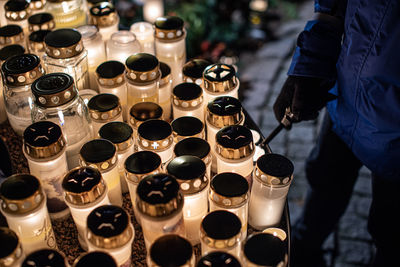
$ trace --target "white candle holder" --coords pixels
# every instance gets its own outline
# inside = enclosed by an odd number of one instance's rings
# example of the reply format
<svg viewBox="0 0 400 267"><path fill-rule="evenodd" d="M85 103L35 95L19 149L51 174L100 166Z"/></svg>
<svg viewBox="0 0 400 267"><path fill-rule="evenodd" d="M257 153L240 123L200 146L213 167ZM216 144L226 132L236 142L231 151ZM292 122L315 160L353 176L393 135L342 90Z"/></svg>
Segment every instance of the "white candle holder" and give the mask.
<svg viewBox="0 0 400 267"><path fill-rule="evenodd" d="M192 137L197 137L203 139L205 138L204 124L202 121L195 117L189 116L184 116L176 119L171 122L171 124L173 131L174 140L175 144L184 139Z"/></svg>
<svg viewBox="0 0 400 267"><path fill-rule="evenodd" d="M154 38L154 29L152 24L147 22L136 22L130 27L130 31L135 34L135 35L141 46L141 52L150 54L155 55Z"/></svg>
<svg viewBox="0 0 400 267"><path fill-rule="evenodd" d="M230 267L240 267L242 266L237 258L229 253L221 251L215 251L207 254L200 258L196 266L197 267L223 266Z"/></svg>
<svg viewBox="0 0 400 267"><path fill-rule="evenodd" d="M87 105L88 107L90 116L92 120L92 125L94 134L97 138L99 130L102 126L110 122L116 121L123 122L122 113L122 107L120 103L119 99L116 95L110 94L98 94L90 99Z"/></svg>
<svg viewBox="0 0 400 267"><path fill-rule="evenodd" d="M46 0L31 0L30 3L31 14L33 15L34 14L43 13L44 11L45 6L47 2Z"/></svg>
<svg viewBox="0 0 400 267"><path fill-rule="evenodd" d="M102 251L92 251L94 252L90 252L82 254L76 259L73 265L73 267L80 267L97 266L101 265L109 267L118 267L118 266L114 259L109 253Z"/></svg>
<svg viewBox="0 0 400 267"><path fill-rule="evenodd" d="M109 2L100 2L89 9L90 20L92 24L97 26L102 37L105 42L110 38L112 34L118 31L119 17L117 13L113 4Z"/></svg>
<svg viewBox="0 0 400 267"><path fill-rule="evenodd" d="M108 41L106 43L107 60L114 60L122 62L120 63L125 63L126 59L130 56L141 51L140 44L133 33L125 30L121 30L112 34Z"/></svg>
<svg viewBox="0 0 400 267"><path fill-rule="evenodd" d="M86 5L86 1L80 0L72 0L68 1L47 1L45 6L46 12L51 13L54 17L56 24L56 28L60 29L61 28L76 28L83 25L87 25Z"/></svg>
<svg viewBox="0 0 400 267"><path fill-rule="evenodd" d="M44 13L37 13L33 15L31 15L28 19L29 28L29 32L32 32L42 30L53 30L55 27L55 23L54 18L52 14L43 12ZM41 1L37 1L38 3Z"/></svg>
<svg viewBox="0 0 400 267"><path fill-rule="evenodd" d="M172 93L172 97L173 115L174 119L185 116L190 116L195 117L204 122L203 97L203 92L200 86L196 84L192 83L181 83L174 87Z"/></svg>
<svg viewBox="0 0 400 267"><path fill-rule="evenodd" d="M23 260L24 256L21 244L19 239L16 233L12 230L6 227L0 227L0 241L2 244L4 252L0 258L0 265L3 266L8 266L15 267L20 266Z"/></svg>
<svg viewBox="0 0 400 267"><path fill-rule="evenodd" d="M40 266L50 266L69 267L69 265L67 259L62 253L55 249L41 249L33 252L28 255L27 255L22 264L21 267Z"/></svg>
<svg viewBox="0 0 400 267"><path fill-rule="evenodd" d="M7 21L7 24L12 24L19 25L23 30L25 34L29 34L28 25L28 18L31 14L30 1L26 0L22 0L24 1L7 1L4 6L5 12L6 13L2 13L2 16L6 16L5 17Z"/></svg>
<svg viewBox="0 0 400 267"><path fill-rule="evenodd" d="M171 71L170 67L166 64L162 62L160 62L161 78L160 77L159 87L159 104L163 110L164 116L163 114L163 119L169 122L172 118L171 94L172 92L172 84Z"/></svg>
<svg viewBox="0 0 400 267"><path fill-rule="evenodd" d="M164 15L164 5L163 0L145 0L144 3L143 8L143 12L144 20L151 23L154 23L158 17L160 17Z"/></svg>

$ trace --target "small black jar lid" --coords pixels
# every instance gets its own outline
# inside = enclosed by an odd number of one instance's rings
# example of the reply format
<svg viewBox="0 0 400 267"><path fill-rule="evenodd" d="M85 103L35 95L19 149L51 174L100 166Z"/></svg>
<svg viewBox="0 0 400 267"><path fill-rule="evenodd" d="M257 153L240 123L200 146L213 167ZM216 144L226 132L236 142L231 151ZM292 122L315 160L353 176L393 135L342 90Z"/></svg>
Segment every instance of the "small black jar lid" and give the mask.
<svg viewBox="0 0 400 267"><path fill-rule="evenodd" d="M0 264L2 260L3 259L13 254L16 249L17 249L19 242L18 236L17 236L15 232L8 228L4 227L0 227Z"/></svg>
<svg viewBox="0 0 400 267"><path fill-rule="evenodd" d="M119 105L119 99L116 95L112 94L103 93L94 96L89 100L88 104L88 108L92 110L94 110L98 112L106 112L114 109L118 107Z"/></svg>
<svg viewBox="0 0 400 267"><path fill-rule="evenodd" d="M126 123L117 121L113 122L109 122L104 125L99 129L99 133L100 137L106 139L110 141L117 146L118 151L123 151L125 150L133 144L132 136L133 134L133 130L131 126Z"/></svg>
<svg viewBox="0 0 400 267"><path fill-rule="evenodd" d="M159 63L158 59L154 56L150 54L144 53L137 53L127 58L126 63L127 68L134 71L141 72L147 72L156 68L158 68L159 64Z"/></svg>
<svg viewBox="0 0 400 267"><path fill-rule="evenodd" d="M9 37L17 35L21 33L22 33L23 29L18 25L12 24L8 25L6 25L2 27L0 27L0 37Z"/></svg>
<svg viewBox="0 0 400 267"><path fill-rule="evenodd" d="M190 180L195 179L201 177L205 174L206 168L205 164L200 158L193 156L186 155L184 156L177 157L170 161L167 167L167 172L175 177L180 180Z"/></svg>
<svg viewBox="0 0 400 267"><path fill-rule="evenodd" d="M192 246L189 241L184 238L174 234L169 234L160 237L154 241L150 248L150 257L153 262L158 266L183 266L186 264L190 263L193 256L193 250Z"/></svg>
<svg viewBox="0 0 400 267"><path fill-rule="evenodd" d="M232 126L227 126L218 131L216 135L216 139L217 143L221 145L222 147L227 148L238 149L247 146L253 142L253 137L251 131L247 127L240 125L230 125Z"/></svg>
<svg viewBox="0 0 400 267"><path fill-rule="evenodd" d="M280 266L281 263L286 261L286 246L284 242L280 239L272 234L262 233L258 233L248 237L248 238L245 242L243 249L245 257L251 262L258 265L263 266L272 266L270 267Z"/></svg>
<svg viewBox="0 0 400 267"><path fill-rule="evenodd" d="M72 193L79 194L85 192L89 192L101 182L102 178L100 173L97 169L90 167L87 166L83 167L79 167L72 170L65 176L62 182L62 186L64 190Z"/></svg>
<svg viewBox="0 0 400 267"><path fill-rule="evenodd" d="M202 132L204 128L204 126L203 122L199 119L195 117L189 116L185 116L177 118L171 122L171 124L173 131L176 135L185 137L190 136L195 136Z"/></svg>
<svg viewBox="0 0 400 267"><path fill-rule="evenodd" d="M31 24L39 25L52 21L54 18L52 14L45 12L41 13L39 13L32 15L28 18L28 23Z"/></svg>
<svg viewBox="0 0 400 267"><path fill-rule="evenodd" d="M241 267L241 265L239 261L232 255L226 252L220 251L214 251L207 254L200 259L196 266L197 267Z"/></svg>
<svg viewBox="0 0 400 267"><path fill-rule="evenodd" d="M165 62L160 62L160 69L161 73L160 86L161 87L168 83L169 83L171 75L171 69L168 64L164 63Z"/></svg>
<svg viewBox="0 0 400 267"><path fill-rule="evenodd" d="M10 75L21 74L29 72L34 69L40 64L40 60L39 57L33 54L21 54L23 55L18 55L10 58L6 60L2 66L2 70L5 76Z"/></svg>
<svg viewBox="0 0 400 267"><path fill-rule="evenodd" d="M218 194L225 197L238 197L247 194L249 189L249 185L246 179L241 175L234 173L228 172L220 173L215 176L212 180L210 184L212 190Z"/></svg>
<svg viewBox="0 0 400 267"><path fill-rule="evenodd" d="M203 59L193 59L184 64L182 71L184 76L187 76L184 78L191 78L194 83L196 81L192 79L201 79L204 71L207 66L211 65L212 64L208 61Z"/></svg>
<svg viewBox="0 0 400 267"><path fill-rule="evenodd" d="M58 251L51 249L41 249L32 253L27 256L22 264L22 267L43 266L61 267L65 267L68 266L65 259L63 255L61 255Z"/></svg>
<svg viewBox="0 0 400 267"><path fill-rule="evenodd" d="M138 134L143 138L147 140L154 141L162 140L168 138L172 133L172 129L171 125L167 122L163 120L157 119L153 119L143 122L138 128Z"/></svg>
<svg viewBox="0 0 400 267"><path fill-rule="evenodd" d="M111 60L113 61L108 61L104 62L97 67L96 72L100 78L111 79L116 77L124 73L125 69L125 68L124 64L118 61L117 61Z"/></svg>
<svg viewBox="0 0 400 267"><path fill-rule="evenodd" d="M181 18L174 16L164 16L156 19L155 23L155 27L159 29L168 30L174 30L183 28L184 22Z"/></svg>
<svg viewBox="0 0 400 267"><path fill-rule="evenodd" d="M227 96L222 96L216 98L212 101L208 103L207 107L210 112L217 115L222 116L228 116L237 114L241 112L242 110L242 106L239 100L233 97Z"/></svg>
<svg viewBox="0 0 400 267"><path fill-rule="evenodd" d="M17 174L19 175L14 175L6 179L0 186L0 195L10 200L21 200L30 197L36 193L40 188L40 184L38 179L31 175L27 174Z"/></svg>
<svg viewBox="0 0 400 267"><path fill-rule="evenodd" d="M202 94L203 93L202 88L198 85L194 83L181 83L176 86L175 86L173 90L173 94L174 98L176 98L180 100L193 100L199 98Z"/></svg>
<svg viewBox="0 0 400 267"><path fill-rule="evenodd" d="M18 55L21 55L25 53L25 49L23 46L16 44L12 44L14 45L9 45L4 47L0 49L0 61L2 61L6 60L11 57Z"/></svg>
<svg viewBox="0 0 400 267"><path fill-rule="evenodd" d="M180 141L175 145L174 149L174 153L178 158L178 156L189 155L196 156L202 159L203 159L209 155L210 151L210 146L206 140L200 138L194 137L190 137Z"/></svg>
<svg viewBox="0 0 400 267"><path fill-rule="evenodd" d="M48 34L52 31L50 30L39 30L32 32L29 36L29 41L37 43L43 43L46 36Z"/></svg>
<svg viewBox="0 0 400 267"><path fill-rule="evenodd" d="M85 162L92 163L99 163L104 162L108 160L114 156L116 152L116 148L113 143L108 140L104 139L96 139L88 142L83 145L80 151L80 154L82 158Z"/></svg>
<svg viewBox="0 0 400 267"><path fill-rule="evenodd" d="M136 174L145 174L150 173L159 168L162 162L160 157L158 154L151 151L138 151L128 157L125 162L125 168L128 172Z"/></svg>
<svg viewBox="0 0 400 267"><path fill-rule="evenodd" d="M103 205L95 209L88 215L87 220L87 226L92 233L97 236L106 237L112 237L117 236L121 234L125 231L129 224L129 217L126 211L121 207L113 205ZM104 227L104 225L108 225Z"/></svg>
<svg viewBox="0 0 400 267"><path fill-rule="evenodd" d="M242 225L240 220L237 215L228 211L222 210L217 210L207 214L203 219L201 223L201 229L206 236L214 240L224 240L233 238L240 234L241 229Z"/></svg>
<svg viewBox="0 0 400 267"><path fill-rule="evenodd" d="M81 34L76 30L68 28L63 28L65 29L60 29L53 31L49 34L46 36L45 41L46 45L56 48L63 48L72 46L80 42L82 38Z"/></svg>
<svg viewBox="0 0 400 267"><path fill-rule="evenodd" d="M31 1L23 0L8 0L4 5L5 10L8 11L17 12L25 10L29 8L30 2Z"/></svg>
<svg viewBox="0 0 400 267"><path fill-rule="evenodd" d="M260 170L264 173L271 176L278 177L288 177L292 175L294 170L294 166L292 162L287 158L281 155L277 154L271 154L266 154L260 157L257 161L257 165Z"/></svg>
<svg viewBox="0 0 400 267"><path fill-rule="evenodd" d="M117 267L117 264L112 256L105 252L99 251L95 251L84 254L79 258L78 258L76 263L72 266L77 267Z"/></svg>
<svg viewBox="0 0 400 267"><path fill-rule="evenodd" d="M163 110L160 105L157 104L152 102L141 102L134 104L130 109L129 116L130 114L130 122L133 127L138 128L139 125L143 122L152 119L158 119L162 118Z"/></svg>
<svg viewBox="0 0 400 267"><path fill-rule="evenodd" d="M164 204L169 202L177 198L179 191L179 185L175 178L169 174L163 173L153 174L146 177L140 182L137 188L137 194L141 200L147 203L155 205L158 204Z"/></svg>

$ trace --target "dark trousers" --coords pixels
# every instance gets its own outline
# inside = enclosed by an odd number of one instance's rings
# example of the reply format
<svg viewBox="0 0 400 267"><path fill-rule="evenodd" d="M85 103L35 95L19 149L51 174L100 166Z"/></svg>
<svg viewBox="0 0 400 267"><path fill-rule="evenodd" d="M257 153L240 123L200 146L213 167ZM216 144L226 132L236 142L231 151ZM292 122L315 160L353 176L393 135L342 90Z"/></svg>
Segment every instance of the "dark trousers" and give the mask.
<svg viewBox="0 0 400 267"><path fill-rule="evenodd" d="M332 124L328 114L326 114L319 135L316 146L312 150L306 162L306 174L309 186L303 211L301 216L292 229L293 248L292 267L303 266L302 264L297 264L296 258L310 259L313 254L320 252L323 242L334 229L349 203L358 174L362 164L345 144L332 130ZM375 243L377 250L373 266L400 266L396 253L400 253L400 221L394 217L400 213L400 176L396 183L383 177L378 177L372 174L372 203L370 209L368 221L368 229Z"/></svg>

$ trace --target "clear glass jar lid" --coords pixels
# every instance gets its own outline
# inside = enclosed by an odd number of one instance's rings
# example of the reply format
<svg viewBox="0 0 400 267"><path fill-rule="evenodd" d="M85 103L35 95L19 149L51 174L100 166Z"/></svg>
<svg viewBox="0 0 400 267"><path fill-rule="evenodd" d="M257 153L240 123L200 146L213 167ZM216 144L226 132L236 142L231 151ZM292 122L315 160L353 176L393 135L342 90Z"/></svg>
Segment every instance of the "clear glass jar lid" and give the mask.
<svg viewBox="0 0 400 267"><path fill-rule="evenodd" d="M193 248L190 242L186 239L178 235L173 234L169 234L160 237L154 241L150 248L149 252L151 261L155 263L156 266L185 266L191 262L194 255Z"/></svg>
<svg viewBox="0 0 400 267"><path fill-rule="evenodd" d="M28 255L27 256L21 266L21 267L42 266L64 267L68 267L69 266L67 262L65 257L59 252L57 250L49 249L40 249Z"/></svg>

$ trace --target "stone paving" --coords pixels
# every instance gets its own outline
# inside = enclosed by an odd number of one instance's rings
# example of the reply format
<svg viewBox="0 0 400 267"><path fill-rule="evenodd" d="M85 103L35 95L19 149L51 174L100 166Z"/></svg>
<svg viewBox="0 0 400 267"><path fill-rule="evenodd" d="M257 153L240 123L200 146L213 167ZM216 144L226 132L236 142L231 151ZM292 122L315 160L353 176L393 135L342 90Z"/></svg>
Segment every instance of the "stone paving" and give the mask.
<svg viewBox="0 0 400 267"><path fill-rule="evenodd" d="M286 73L288 69L298 33L302 30L307 20L313 16L313 1L307 1L299 7L299 15L297 19L282 24L277 31L280 40L266 43L262 48L253 53L246 53L240 56L239 65L239 76L241 80L250 82L250 89L245 92L243 105L260 127L264 135L268 135L277 125L273 112L272 106L287 76ZM364 167L360 172L349 207L340 222L335 233L330 236L325 245L327 261L334 267L344 267L367 266L371 261L374 250L370 236L366 229L368 212L371 201L371 184L369 171ZM292 224L300 214L304 202L307 186L304 169L304 161L312 148L317 136L320 123L323 117L322 113L316 121L304 122L294 125L290 131L282 131L270 144L273 151L284 155L291 159L295 166L294 180L289 191L289 206Z"/></svg>

